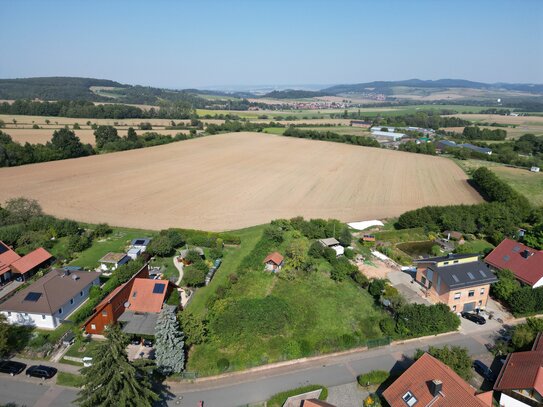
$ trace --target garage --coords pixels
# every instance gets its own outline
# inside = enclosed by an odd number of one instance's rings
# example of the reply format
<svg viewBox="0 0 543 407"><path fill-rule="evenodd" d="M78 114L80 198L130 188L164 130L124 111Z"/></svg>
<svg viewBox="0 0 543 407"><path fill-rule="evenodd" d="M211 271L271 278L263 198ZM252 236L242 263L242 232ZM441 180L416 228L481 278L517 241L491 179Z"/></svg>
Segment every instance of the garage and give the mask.
<svg viewBox="0 0 543 407"><path fill-rule="evenodd" d="M463 311L465 312L469 312L474 310L476 306L476 302L472 302L470 303L465 303L463 307Z"/></svg>

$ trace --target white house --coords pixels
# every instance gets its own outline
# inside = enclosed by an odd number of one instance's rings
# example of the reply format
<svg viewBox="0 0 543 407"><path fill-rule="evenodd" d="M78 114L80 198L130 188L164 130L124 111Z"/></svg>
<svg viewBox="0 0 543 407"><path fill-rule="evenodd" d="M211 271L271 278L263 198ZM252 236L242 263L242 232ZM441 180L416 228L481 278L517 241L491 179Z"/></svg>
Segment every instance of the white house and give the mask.
<svg viewBox="0 0 543 407"><path fill-rule="evenodd" d="M100 264L100 270L107 272L116 270L120 266L129 262L131 259L128 254L122 253L114 253L110 252L103 257L99 260Z"/></svg>
<svg viewBox="0 0 543 407"><path fill-rule="evenodd" d="M83 271L70 271L59 269L51 271L26 288L18 292L0 305L0 312L6 316L8 323L13 324L25 325L48 329L54 329L88 298L90 290L93 285L99 286L99 273Z"/></svg>

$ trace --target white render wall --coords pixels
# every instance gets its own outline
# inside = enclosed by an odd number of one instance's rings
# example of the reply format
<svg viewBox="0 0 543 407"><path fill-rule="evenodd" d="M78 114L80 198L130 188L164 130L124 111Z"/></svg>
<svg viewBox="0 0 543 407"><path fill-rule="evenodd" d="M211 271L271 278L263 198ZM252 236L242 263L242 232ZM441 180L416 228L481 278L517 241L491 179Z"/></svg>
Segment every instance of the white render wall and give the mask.
<svg viewBox="0 0 543 407"><path fill-rule="evenodd" d="M83 288L83 294L82 297L79 291L73 298L73 304L71 304L69 299L62 307L62 313L59 313L57 309L53 314L42 314L8 311L2 311L0 312L6 316L8 323L13 324L32 326L48 329L54 329L60 325L61 321L65 319L78 307L87 299L92 285L99 285L99 278L98 273L96 279L90 284Z"/></svg>
<svg viewBox="0 0 543 407"><path fill-rule="evenodd" d="M532 288L534 289L539 287L543 286L543 278L540 279L534 284Z"/></svg>
<svg viewBox="0 0 543 407"><path fill-rule="evenodd" d="M524 403L509 396L503 393L502 392L500 399L500 406L505 407L530 407L529 405Z"/></svg>

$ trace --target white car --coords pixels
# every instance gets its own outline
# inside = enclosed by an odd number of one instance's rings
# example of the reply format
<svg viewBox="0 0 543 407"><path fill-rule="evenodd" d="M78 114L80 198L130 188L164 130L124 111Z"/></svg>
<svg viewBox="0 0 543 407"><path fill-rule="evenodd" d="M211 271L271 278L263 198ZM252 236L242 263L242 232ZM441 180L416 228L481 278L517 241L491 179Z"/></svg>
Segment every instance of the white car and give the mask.
<svg viewBox="0 0 543 407"><path fill-rule="evenodd" d="M89 367L92 366L92 357L83 357L82 359L84 368L85 367Z"/></svg>

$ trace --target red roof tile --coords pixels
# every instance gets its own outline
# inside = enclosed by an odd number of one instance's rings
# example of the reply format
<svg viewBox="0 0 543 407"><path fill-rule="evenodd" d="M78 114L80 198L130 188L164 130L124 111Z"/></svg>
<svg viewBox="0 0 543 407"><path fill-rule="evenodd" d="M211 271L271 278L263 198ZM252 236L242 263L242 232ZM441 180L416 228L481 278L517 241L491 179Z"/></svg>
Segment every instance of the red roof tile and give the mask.
<svg viewBox="0 0 543 407"><path fill-rule="evenodd" d="M279 265L283 262L284 258L281 254L277 252L274 252L270 254L264 259L263 263L267 263L271 260L274 264Z"/></svg>
<svg viewBox="0 0 543 407"><path fill-rule="evenodd" d="M432 407L455 407L459 406L466 407L484 407L492 406L476 396L474 389L459 376L450 368L427 353L420 358L390 386L382 394L391 407L407 407L402 398L409 391L418 401L417 405L425 406L432 402ZM432 394L429 389L429 383L436 379L442 382L442 393L435 397Z"/></svg>
<svg viewBox="0 0 543 407"><path fill-rule="evenodd" d="M53 256L43 248L38 248L12 263L12 266L16 272L23 274L28 272L43 263L51 259Z"/></svg>
<svg viewBox="0 0 543 407"><path fill-rule="evenodd" d="M21 258L20 256L7 245L0 240L0 275L10 271L10 267L12 263Z"/></svg>
<svg viewBox="0 0 543 407"><path fill-rule="evenodd" d="M518 279L532 286L543 277L543 251L538 251L523 244L510 239L505 239L485 258L485 262L494 267L500 269L508 269L512 271ZM525 251L530 254L527 258L524 254Z"/></svg>
<svg viewBox="0 0 543 407"><path fill-rule="evenodd" d="M156 313L160 312L168 291L169 282L166 280L157 280L136 278L133 283L131 291L128 300L130 306L126 309L130 311Z"/></svg>
<svg viewBox="0 0 543 407"><path fill-rule="evenodd" d="M500 391L507 390L530 389L534 389L543 395L543 351L534 350L530 351L513 353L508 356L495 384L494 389Z"/></svg>

